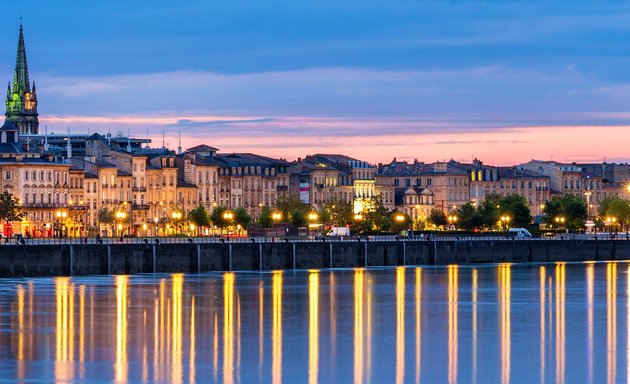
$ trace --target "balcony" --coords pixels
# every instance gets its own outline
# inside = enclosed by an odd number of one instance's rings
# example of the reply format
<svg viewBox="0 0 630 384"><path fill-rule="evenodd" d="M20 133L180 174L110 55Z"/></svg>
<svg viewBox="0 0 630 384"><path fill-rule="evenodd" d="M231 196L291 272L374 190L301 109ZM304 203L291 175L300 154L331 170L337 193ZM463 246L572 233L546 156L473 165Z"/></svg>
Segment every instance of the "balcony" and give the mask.
<svg viewBox="0 0 630 384"><path fill-rule="evenodd" d="M133 188L132 186L132 191L135 192L146 192L146 187L140 186L134 186Z"/></svg>
<svg viewBox="0 0 630 384"><path fill-rule="evenodd" d="M24 203L20 206L22 206L22 208L50 208L54 209L59 208L65 208L64 204L54 203Z"/></svg>
<svg viewBox="0 0 630 384"><path fill-rule="evenodd" d="M132 206L132 209L135 210L148 210L150 209L149 205L145 204L135 204L135 202Z"/></svg>
<svg viewBox="0 0 630 384"><path fill-rule="evenodd" d="M277 191L288 191L288 186L286 185L278 185L276 188Z"/></svg>

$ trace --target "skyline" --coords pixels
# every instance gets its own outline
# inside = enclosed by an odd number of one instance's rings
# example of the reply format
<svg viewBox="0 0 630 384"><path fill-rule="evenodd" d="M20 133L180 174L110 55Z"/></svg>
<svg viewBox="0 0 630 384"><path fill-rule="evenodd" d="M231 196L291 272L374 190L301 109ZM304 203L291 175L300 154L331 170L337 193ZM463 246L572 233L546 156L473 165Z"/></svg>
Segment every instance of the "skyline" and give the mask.
<svg viewBox="0 0 630 384"><path fill-rule="evenodd" d="M162 129L166 131L166 146L175 148L180 127L184 149L202 142L226 151L252 152L291 159L318 152L343 153L372 162L387 162L392 159L430 161L454 159L467 162L475 156L487 163L509 165L536 159L566 161L627 161L630 157L619 138L630 127L630 114L627 110L629 85L627 49L623 44L629 34L630 6L577 4L567 9L558 4L507 2L499 6L479 1L474 4L347 2L257 4L239 8L235 3L210 5L195 1L183 6L165 2L124 4L127 12L113 12L111 5L95 5L88 10L62 4L49 11L42 0L7 11L7 20L15 20L15 26L1 29L0 76L8 82L12 77L20 13L23 17L31 79L37 82L41 127L48 126L49 132L65 133L69 124L73 132L128 132L143 138L148 130L154 146L162 145Z"/></svg>

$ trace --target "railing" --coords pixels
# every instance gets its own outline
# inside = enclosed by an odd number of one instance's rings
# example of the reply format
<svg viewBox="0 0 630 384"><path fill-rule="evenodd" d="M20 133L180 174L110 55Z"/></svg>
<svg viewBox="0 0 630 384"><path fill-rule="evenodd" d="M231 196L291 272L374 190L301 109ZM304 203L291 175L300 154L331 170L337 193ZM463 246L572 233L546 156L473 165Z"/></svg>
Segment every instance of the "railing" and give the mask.
<svg viewBox="0 0 630 384"><path fill-rule="evenodd" d="M132 187L132 191L135 192L144 192L146 191L146 187Z"/></svg>
<svg viewBox="0 0 630 384"><path fill-rule="evenodd" d="M135 210L148 210L150 209L149 205L143 204L133 204L132 207Z"/></svg>
<svg viewBox="0 0 630 384"><path fill-rule="evenodd" d="M23 203L22 206L24 208L64 208L63 204L60 207L59 203Z"/></svg>
<svg viewBox="0 0 630 384"><path fill-rule="evenodd" d="M98 239L94 237L60 238L0 238L0 246L7 245L34 245L59 245L82 244L151 244L222 243L249 243L308 242L312 243L333 242L374 242L378 241L397 242L433 242L456 241L482 241L509 242L526 240L531 241L548 241L553 240L562 241L573 240L596 241L606 240L623 241L630 241L630 234L617 235L612 238L603 234L594 235L558 234L557 238L528 238L485 236L449 236L439 237L419 236L407 238L393 235L381 236L342 236L338 237L314 236L287 237L283 236L277 237L268 236L246 237L218 236L206 236L200 237L192 236L170 237L105 237Z"/></svg>

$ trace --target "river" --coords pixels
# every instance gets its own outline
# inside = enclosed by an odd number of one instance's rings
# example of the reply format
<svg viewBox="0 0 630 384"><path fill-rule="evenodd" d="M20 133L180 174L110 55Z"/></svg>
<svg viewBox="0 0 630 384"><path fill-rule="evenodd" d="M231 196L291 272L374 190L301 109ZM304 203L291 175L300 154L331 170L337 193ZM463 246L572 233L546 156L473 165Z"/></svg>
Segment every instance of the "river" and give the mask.
<svg viewBox="0 0 630 384"><path fill-rule="evenodd" d="M629 263L594 263L515 264L269 272L265 273L230 273L116 276L0 280L0 382L99 382L346 383L583 383L626 382L630 372L630 296Z"/></svg>

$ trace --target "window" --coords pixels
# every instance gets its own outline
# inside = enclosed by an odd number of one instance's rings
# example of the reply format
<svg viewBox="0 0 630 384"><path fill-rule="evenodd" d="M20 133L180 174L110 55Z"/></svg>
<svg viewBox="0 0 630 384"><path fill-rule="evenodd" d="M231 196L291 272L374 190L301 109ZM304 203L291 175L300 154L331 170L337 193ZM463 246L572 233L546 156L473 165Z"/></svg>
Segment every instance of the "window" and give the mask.
<svg viewBox="0 0 630 384"><path fill-rule="evenodd" d="M12 180L12 172L10 171L6 171L5 178L7 180Z"/></svg>

